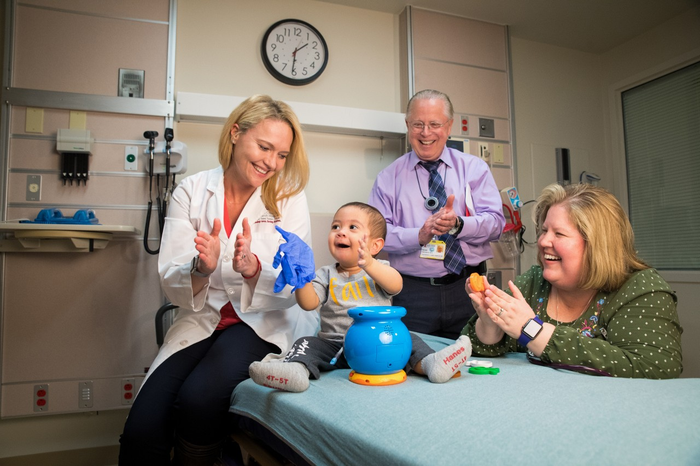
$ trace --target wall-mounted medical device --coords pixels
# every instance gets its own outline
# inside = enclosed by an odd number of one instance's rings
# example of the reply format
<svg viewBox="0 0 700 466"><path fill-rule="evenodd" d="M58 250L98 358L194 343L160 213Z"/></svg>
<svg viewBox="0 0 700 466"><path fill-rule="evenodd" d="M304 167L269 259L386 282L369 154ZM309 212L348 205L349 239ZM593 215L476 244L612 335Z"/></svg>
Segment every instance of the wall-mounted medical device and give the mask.
<svg viewBox="0 0 700 466"><path fill-rule="evenodd" d="M143 151L148 161L144 164L149 176L149 199L144 231L144 248L150 254L154 255L159 253L160 245L154 250L149 247L148 240L153 202L154 179L155 179L156 203L159 231L159 239L162 234L169 201L175 186L175 175L185 173L187 166L187 149L185 144L179 141L174 141L174 133L172 128L166 128L164 132L164 142L156 142L158 131L145 131L143 135L148 141L148 147Z"/></svg>
<svg viewBox="0 0 700 466"><path fill-rule="evenodd" d="M182 141L172 141L169 148L170 152L169 159L169 174L182 174L186 172L187 168L187 147ZM161 141L155 143L153 150L153 175L166 174L167 170L168 150L168 145L167 141ZM146 170L150 175L150 155L151 149L148 147L144 149L144 155L146 162L144 166Z"/></svg>
<svg viewBox="0 0 700 466"><path fill-rule="evenodd" d="M569 148L556 148L555 152L556 156L557 182L562 185L567 185L571 183L570 153Z"/></svg>
<svg viewBox="0 0 700 466"><path fill-rule="evenodd" d="M57 129L57 151L61 156L61 176L64 185L68 182L72 185L75 180L79 186L82 181L84 185L88 179L89 167L89 157L91 154L91 145L93 141L89 130L75 129Z"/></svg>
<svg viewBox="0 0 700 466"><path fill-rule="evenodd" d="M520 199L517 189L514 187L508 187L500 191L503 204L509 205L513 211L517 211L521 209L523 205L522 201Z"/></svg>
<svg viewBox="0 0 700 466"><path fill-rule="evenodd" d="M468 153L469 151L469 139L462 138L456 137L450 137L446 142L446 146L463 152Z"/></svg>
<svg viewBox="0 0 700 466"><path fill-rule="evenodd" d="M145 70L128 69L119 69L118 84L118 96L136 98L144 98L144 92Z"/></svg>
<svg viewBox="0 0 700 466"><path fill-rule="evenodd" d="M523 229L523 225L520 216L519 211L523 205L520 199L517 189L514 187L509 187L500 191L504 210L507 215L505 227L498 242L501 250L506 257L517 257L521 252L518 239Z"/></svg>

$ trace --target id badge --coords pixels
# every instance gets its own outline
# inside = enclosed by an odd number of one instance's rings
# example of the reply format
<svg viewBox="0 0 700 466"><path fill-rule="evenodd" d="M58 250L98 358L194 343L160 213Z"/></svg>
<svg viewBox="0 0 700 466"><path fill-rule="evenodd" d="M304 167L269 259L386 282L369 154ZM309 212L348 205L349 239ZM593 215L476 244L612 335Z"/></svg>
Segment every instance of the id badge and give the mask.
<svg viewBox="0 0 700 466"><path fill-rule="evenodd" d="M443 241L434 238L427 244L422 247L420 257L422 258L440 260L444 260L446 251L446 243Z"/></svg>

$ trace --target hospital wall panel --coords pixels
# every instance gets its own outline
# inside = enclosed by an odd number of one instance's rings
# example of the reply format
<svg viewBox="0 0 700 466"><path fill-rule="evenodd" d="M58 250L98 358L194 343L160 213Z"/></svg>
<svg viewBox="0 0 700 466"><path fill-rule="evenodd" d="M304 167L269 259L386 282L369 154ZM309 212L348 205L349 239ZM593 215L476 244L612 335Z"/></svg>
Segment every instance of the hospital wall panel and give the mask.
<svg viewBox="0 0 700 466"><path fill-rule="evenodd" d="M13 171L23 170L28 171L35 171L49 172L60 182L61 161L63 156L56 152L56 141L54 137L45 137L40 139L17 138L13 139L10 152ZM87 156L89 161L89 171L94 172L106 172L110 175L117 176L129 176L146 177L147 166L146 162L148 158L143 152L147 145L138 146L138 171L125 171L125 147L136 145L132 143L127 143L112 141L102 143L93 143L91 149L93 153ZM50 182L50 177L44 180ZM92 177L96 176L93 172Z"/></svg>
<svg viewBox="0 0 700 466"><path fill-rule="evenodd" d="M55 134L57 128L69 128L70 118L70 114L63 109L42 108L43 113L42 117L43 121L43 131L30 133L26 132L26 125L27 107L14 105L10 116L11 122L11 134L51 135L51 133Z"/></svg>
<svg viewBox="0 0 700 466"><path fill-rule="evenodd" d="M71 206L91 206L98 210L101 205L114 206L122 205L133 206L143 206L148 199L147 177L107 176L91 176L85 184L74 182L72 186L68 183L64 184L59 178L58 173L42 175L42 183L41 196L44 201L33 201L30 205L34 205L37 212L46 204L53 206L65 206L67 210L71 210ZM26 198L27 185L26 174L13 172L10 174L9 189L10 187L9 197L10 205L27 203ZM132 225L140 229L143 225ZM153 198L155 203L155 182Z"/></svg>
<svg viewBox="0 0 700 466"><path fill-rule="evenodd" d="M22 52L16 56L14 75L14 87L55 91L114 96L118 95L119 68L145 70L144 97L152 99L165 99L168 25L141 21L127 21L123 19L81 14L60 10L35 8L19 4L17 12L16 48Z"/></svg>
<svg viewBox="0 0 700 466"><path fill-rule="evenodd" d="M465 111L484 116L503 118L509 118L508 82L506 74L502 72L455 64L417 58L415 62L416 84L416 91L428 88L438 89L449 95L456 111Z"/></svg>
<svg viewBox="0 0 700 466"><path fill-rule="evenodd" d="M506 38L503 27L497 25L431 11L422 10L413 15L413 34L421 39L414 42L414 53L416 57L427 57L434 60L456 63L468 63L472 66L505 71L507 63L506 56L503 52Z"/></svg>
<svg viewBox="0 0 700 466"><path fill-rule="evenodd" d="M41 137L43 138L25 139L16 138L11 141L10 154L10 166L15 170L36 171L50 171L55 172L55 176L58 177L60 165L59 153L51 154L56 145L55 139L47 137Z"/></svg>
<svg viewBox="0 0 700 466"><path fill-rule="evenodd" d="M26 102L9 103L6 122L8 150L2 153L7 171L5 175L3 220L34 219L42 208L58 208L69 218L79 209L93 209L101 225L114 226L118 233L102 248L87 252L66 248L67 253L30 249L20 252L7 252L1 255L2 297L0 418L129 408L130 403L122 394L123 379L133 380L136 389L157 352L154 315L164 301L157 272L157 257L144 249L143 234L148 235L150 249L157 250L159 237L157 213L154 207L149 231L145 232L149 186L144 149L148 146L143 131L158 130L162 142L166 117L128 113L129 105L120 106L121 113L106 112L95 100L76 98L72 93L116 97L118 68L145 69L145 98L157 100L166 98L169 28L169 0L96 2L81 0L34 0L17 2L9 88L20 88L36 102L40 96L49 96L45 106L32 104L41 111L42 125L28 132ZM61 177L61 155L56 151L58 129L85 129L90 131L89 177L86 183L64 182ZM51 395L47 409L35 410L33 394L35 384L47 384ZM78 405L79 382L90 381L94 387L90 407ZM28 200L28 176L41 176L40 200ZM125 169L126 146L137 146L139 170ZM155 180L151 200L158 202ZM39 243L45 246L54 240L41 239ZM71 120L71 112L78 112L78 118Z"/></svg>
<svg viewBox="0 0 700 466"><path fill-rule="evenodd" d="M91 131L91 137L96 140L116 139L123 140L132 140L139 144L146 145L146 140L143 136L144 130L160 130L163 126L163 119L158 117L142 115L136 115L101 112L80 111L85 114L86 129ZM71 110L48 108L42 108L43 114L43 131L39 133L26 131L26 118L27 108L23 106L14 106L11 118L11 132L15 135L21 135L42 137L51 136L55 137L58 129L69 129Z"/></svg>
<svg viewBox="0 0 700 466"><path fill-rule="evenodd" d="M149 256L138 242L118 242L94 253L8 253L7 266L13 272L6 277L5 306L15 312L6 312L3 324L3 384L9 384L27 381L46 382L57 380L101 378L116 375L141 374L151 362L157 349L154 330L153 316L161 301L155 256Z"/></svg>
<svg viewBox="0 0 700 466"><path fill-rule="evenodd" d="M54 8L59 7L65 10L72 10L88 14L97 14L107 16L138 18L142 20L159 21L168 21L169 13L168 2L158 1L129 0L109 1L81 0L22 0L22 4Z"/></svg>

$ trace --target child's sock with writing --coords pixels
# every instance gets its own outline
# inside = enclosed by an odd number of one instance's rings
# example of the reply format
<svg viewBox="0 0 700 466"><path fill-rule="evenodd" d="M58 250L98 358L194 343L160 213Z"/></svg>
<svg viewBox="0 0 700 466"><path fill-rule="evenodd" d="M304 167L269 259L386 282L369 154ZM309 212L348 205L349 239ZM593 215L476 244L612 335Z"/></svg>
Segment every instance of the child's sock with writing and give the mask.
<svg viewBox="0 0 700 466"><path fill-rule="evenodd" d="M467 335L462 335L457 339L455 343L436 352L427 356L421 360L421 366L423 371L432 383L443 383L448 381L470 357L472 349L470 340Z"/></svg>
<svg viewBox="0 0 700 466"><path fill-rule="evenodd" d="M249 375L256 384L268 387L291 392L302 392L309 388L309 372L305 365L297 362L284 363L282 362L253 362L249 368Z"/></svg>

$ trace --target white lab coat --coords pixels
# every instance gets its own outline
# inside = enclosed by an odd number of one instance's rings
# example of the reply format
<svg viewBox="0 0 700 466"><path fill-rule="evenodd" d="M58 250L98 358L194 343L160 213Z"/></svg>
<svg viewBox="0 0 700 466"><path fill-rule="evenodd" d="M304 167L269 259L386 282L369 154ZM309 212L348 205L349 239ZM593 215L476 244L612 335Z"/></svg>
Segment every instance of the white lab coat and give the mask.
<svg viewBox="0 0 700 466"><path fill-rule="evenodd" d="M210 336L220 321L220 309L230 300L239 317L263 339L278 346L285 354L297 338L316 334L319 323L318 313L303 311L297 304L289 285L279 293L273 293L273 285L282 268L273 269L271 264L282 240L274 225L296 234L307 243L311 245L310 219L306 197L303 192L280 203L281 218L275 220L263 205L260 187L252 195L235 224L229 239L223 225L224 194L223 169L219 168L198 173L183 179L173 194L163 232L158 263L161 286L168 299L179 308L174 321L164 338L164 342L148 373L174 353ZM215 217L223 221L220 235L221 251L218 265L203 290L193 297L190 271L192 258L197 254L194 239L198 230L211 232ZM251 250L260 260L262 269L255 288L251 289L249 281L233 270L231 261L234 251L235 235L242 231L243 218L248 218L252 234Z"/></svg>

